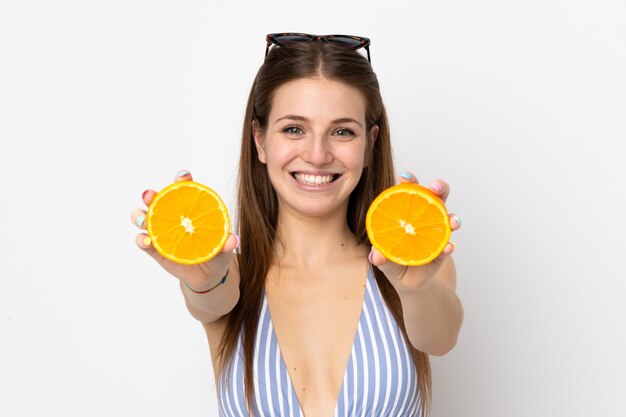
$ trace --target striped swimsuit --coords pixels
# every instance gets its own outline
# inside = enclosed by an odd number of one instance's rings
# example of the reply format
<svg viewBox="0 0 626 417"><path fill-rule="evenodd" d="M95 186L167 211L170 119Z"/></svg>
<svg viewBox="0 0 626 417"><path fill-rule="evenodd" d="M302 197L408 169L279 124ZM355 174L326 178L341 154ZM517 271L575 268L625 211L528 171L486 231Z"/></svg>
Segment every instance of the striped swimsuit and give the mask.
<svg viewBox="0 0 626 417"><path fill-rule="evenodd" d="M333 417L411 417L421 415L416 373L412 359L397 324L383 300L371 268L367 278L363 305L356 334L338 398ZM254 354L254 417L304 417L281 354L270 316L267 301L264 294L256 338ZM220 417L248 417L245 401L243 377L243 351L240 337L230 368L228 387L225 382L226 378L221 378L217 387Z"/></svg>

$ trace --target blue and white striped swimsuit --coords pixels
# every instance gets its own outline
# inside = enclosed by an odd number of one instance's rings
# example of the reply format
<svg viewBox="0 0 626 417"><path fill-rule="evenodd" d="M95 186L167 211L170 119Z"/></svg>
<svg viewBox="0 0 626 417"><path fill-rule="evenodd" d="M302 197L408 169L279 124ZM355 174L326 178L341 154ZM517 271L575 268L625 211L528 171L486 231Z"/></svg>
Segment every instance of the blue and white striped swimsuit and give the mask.
<svg viewBox="0 0 626 417"><path fill-rule="evenodd" d="M398 326L383 300L371 268L367 278L363 306L356 334L333 417L411 417L421 415L416 372L414 364ZM254 382L255 394L254 409L255 417L304 417L280 351L271 320L266 297L264 295L256 338L254 354ZM240 337L230 368L228 388L222 376L217 388L220 417L248 417L245 402L243 376L243 351Z"/></svg>

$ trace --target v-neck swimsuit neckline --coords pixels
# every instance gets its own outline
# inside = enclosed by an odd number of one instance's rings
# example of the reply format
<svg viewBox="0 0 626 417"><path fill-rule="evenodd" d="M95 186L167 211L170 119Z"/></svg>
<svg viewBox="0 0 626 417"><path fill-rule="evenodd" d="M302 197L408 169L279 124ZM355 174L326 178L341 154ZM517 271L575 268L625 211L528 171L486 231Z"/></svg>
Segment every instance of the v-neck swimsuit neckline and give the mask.
<svg viewBox="0 0 626 417"><path fill-rule="evenodd" d="M416 416L420 414L420 405L415 368L406 344L398 326L383 300L371 267L368 272L360 317L334 411L333 417ZM305 417L300 404L283 358L273 326L265 292L263 298L253 356L254 386L255 393L253 406L255 417L284 416ZM218 403L221 417L247 416L243 386L243 350L240 338L226 379L223 374L218 383Z"/></svg>
<svg viewBox="0 0 626 417"><path fill-rule="evenodd" d="M280 344L276 335L266 294L264 293L263 304L262 309L267 310L267 314L269 317L269 323L272 341L277 347L277 353L280 357L280 364L282 369L287 376L287 385L291 391L290 394L296 401L300 417L305 415L304 414L293 383L280 348ZM334 405L333 416L337 416L337 409L339 405L343 386L346 382L346 375L350 366L349 365L354 354L355 343L359 340L359 331L364 312L364 302L367 295L367 287L371 285L367 277L365 284L365 290L363 296L363 300L360 311L358 321L356 325L356 332L351 344L350 353L346 366L342 375L342 385L339 390L339 395Z"/></svg>

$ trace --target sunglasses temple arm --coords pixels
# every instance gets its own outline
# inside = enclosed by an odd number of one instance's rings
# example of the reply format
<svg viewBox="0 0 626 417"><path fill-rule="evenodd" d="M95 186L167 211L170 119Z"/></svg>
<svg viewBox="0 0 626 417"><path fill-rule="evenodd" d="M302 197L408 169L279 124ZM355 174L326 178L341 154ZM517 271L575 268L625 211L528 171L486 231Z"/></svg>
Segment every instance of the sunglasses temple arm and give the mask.
<svg viewBox="0 0 626 417"><path fill-rule="evenodd" d="M270 41L267 41L267 44L265 53L265 57L267 57L271 43Z"/></svg>

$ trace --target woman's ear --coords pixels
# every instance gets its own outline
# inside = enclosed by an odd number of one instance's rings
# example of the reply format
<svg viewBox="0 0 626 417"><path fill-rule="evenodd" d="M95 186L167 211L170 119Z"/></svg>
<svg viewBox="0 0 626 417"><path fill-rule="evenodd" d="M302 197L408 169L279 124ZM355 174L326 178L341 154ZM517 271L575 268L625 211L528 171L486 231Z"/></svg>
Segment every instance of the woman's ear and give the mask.
<svg viewBox="0 0 626 417"><path fill-rule="evenodd" d="M254 139L255 145L257 152L258 158L261 163L266 163L265 146L265 138L264 133L260 127L258 122L256 119L252 121L252 134Z"/></svg>
<svg viewBox="0 0 626 417"><path fill-rule="evenodd" d="M366 156L364 167L367 167L371 161L373 157L373 152L374 146L378 136L379 130L379 125L373 125L367 135L368 139L367 143Z"/></svg>
<svg viewBox="0 0 626 417"><path fill-rule="evenodd" d="M370 130L370 137L371 145L373 148L373 145L375 142L378 136L379 130L379 126L376 124L375 126L374 124Z"/></svg>

